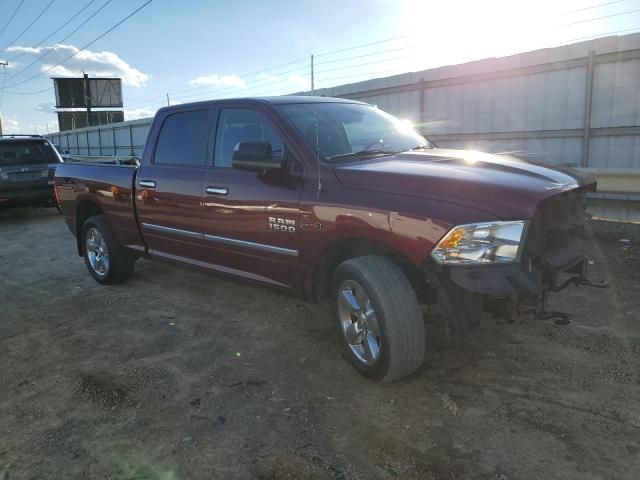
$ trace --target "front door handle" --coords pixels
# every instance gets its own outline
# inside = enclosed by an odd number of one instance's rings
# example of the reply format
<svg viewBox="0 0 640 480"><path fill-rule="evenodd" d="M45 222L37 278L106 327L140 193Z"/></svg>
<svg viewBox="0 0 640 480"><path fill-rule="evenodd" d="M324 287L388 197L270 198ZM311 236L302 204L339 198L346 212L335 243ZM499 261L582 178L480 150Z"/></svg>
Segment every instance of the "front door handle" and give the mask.
<svg viewBox="0 0 640 480"><path fill-rule="evenodd" d="M156 186L156 182L152 180L140 180L139 182L139 186L145 188L155 188Z"/></svg>
<svg viewBox="0 0 640 480"><path fill-rule="evenodd" d="M207 194L218 195L227 195L229 190L225 187L211 187L211 186L206 188L206 192Z"/></svg>

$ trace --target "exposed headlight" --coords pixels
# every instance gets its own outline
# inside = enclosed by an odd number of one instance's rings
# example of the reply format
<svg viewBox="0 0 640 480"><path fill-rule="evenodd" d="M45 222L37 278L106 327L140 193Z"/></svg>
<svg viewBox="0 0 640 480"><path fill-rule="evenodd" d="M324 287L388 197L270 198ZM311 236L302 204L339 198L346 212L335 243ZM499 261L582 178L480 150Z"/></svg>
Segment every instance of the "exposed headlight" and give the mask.
<svg viewBox="0 0 640 480"><path fill-rule="evenodd" d="M521 245L527 221L509 221L505 222L479 223L457 226L451 229L438 243L431 252L431 256L437 263L451 265L484 264L509 263L516 262L519 258Z"/></svg>

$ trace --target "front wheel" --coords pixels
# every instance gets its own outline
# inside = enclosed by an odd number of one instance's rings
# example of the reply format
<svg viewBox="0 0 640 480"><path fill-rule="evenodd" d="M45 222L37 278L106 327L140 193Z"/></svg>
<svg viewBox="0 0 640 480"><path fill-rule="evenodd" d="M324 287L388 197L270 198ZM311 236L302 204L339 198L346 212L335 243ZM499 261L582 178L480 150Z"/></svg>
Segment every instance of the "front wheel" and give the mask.
<svg viewBox="0 0 640 480"><path fill-rule="evenodd" d="M413 373L423 362L425 351L425 328L418 300L409 281L400 268L389 259L376 255L368 255L347 260L336 269L333 279L332 293L337 326L342 345L350 361L361 374L368 378L382 382L391 382Z"/></svg>
<svg viewBox="0 0 640 480"><path fill-rule="evenodd" d="M82 231L82 244L85 263L90 273L97 282L104 284L116 284L124 282L133 274L135 258L119 244L103 215L97 215L85 220Z"/></svg>

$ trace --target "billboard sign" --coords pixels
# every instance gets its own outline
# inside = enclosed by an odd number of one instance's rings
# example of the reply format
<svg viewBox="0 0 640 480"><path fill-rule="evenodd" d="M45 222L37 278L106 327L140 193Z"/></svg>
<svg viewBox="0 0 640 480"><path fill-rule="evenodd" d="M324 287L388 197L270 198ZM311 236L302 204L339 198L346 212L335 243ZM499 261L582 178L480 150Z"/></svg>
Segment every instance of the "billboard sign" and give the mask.
<svg viewBox="0 0 640 480"><path fill-rule="evenodd" d="M54 78L54 87L56 99L56 108L123 108L122 86L121 79L117 78L86 78ZM89 105L87 105L87 97L89 100Z"/></svg>
<svg viewBox="0 0 640 480"><path fill-rule="evenodd" d="M64 111L62 112L57 112L58 118L59 130L64 131L91 126L102 125L123 122L124 120L124 115L123 111L91 111L91 123L88 123L88 113L85 111Z"/></svg>

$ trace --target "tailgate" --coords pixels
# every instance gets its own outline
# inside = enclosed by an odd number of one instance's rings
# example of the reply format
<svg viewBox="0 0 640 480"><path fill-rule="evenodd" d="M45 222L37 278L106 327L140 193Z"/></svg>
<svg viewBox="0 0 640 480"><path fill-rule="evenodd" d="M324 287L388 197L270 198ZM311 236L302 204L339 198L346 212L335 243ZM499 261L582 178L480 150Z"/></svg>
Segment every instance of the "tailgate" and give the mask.
<svg viewBox="0 0 640 480"><path fill-rule="evenodd" d="M0 191L5 192L11 192L21 190L38 189L46 187L53 184L53 171L50 172L48 164L42 165L33 165L21 167L15 166L4 167L0 169Z"/></svg>

